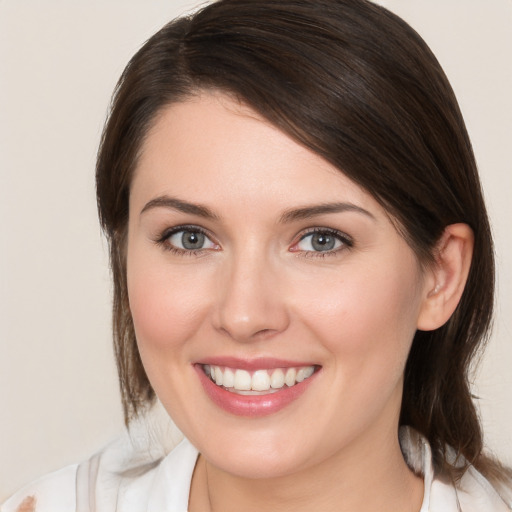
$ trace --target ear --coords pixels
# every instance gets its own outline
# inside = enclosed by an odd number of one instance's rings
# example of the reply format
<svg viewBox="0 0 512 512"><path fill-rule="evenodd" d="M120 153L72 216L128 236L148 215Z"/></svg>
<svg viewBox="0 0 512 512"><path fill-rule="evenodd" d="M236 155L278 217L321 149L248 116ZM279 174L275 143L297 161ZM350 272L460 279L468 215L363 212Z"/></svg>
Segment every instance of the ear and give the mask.
<svg viewBox="0 0 512 512"><path fill-rule="evenodd" d="M425 295L419 314L417 328L427 331L436 329L446 323L457 307L465 287L471 264L474 242L473 230L466 224L459 223L447 226L437 245L434 255L434 262L426 272L425 287Z"/></svg>

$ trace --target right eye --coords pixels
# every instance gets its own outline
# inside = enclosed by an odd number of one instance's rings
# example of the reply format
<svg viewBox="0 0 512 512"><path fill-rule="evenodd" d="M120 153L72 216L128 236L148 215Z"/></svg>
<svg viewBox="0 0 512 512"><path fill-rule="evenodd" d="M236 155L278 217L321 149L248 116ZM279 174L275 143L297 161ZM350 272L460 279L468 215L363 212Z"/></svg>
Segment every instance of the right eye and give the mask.
<svg viewBox="0 0 512 512"><path fill-rule="evenodd" d="M199 251L207 249L216 249L218 246L203 232L201 230L188 228L190 229L180 229L171 233L166 236L166 242L174 248L183 251Z"/></svg>

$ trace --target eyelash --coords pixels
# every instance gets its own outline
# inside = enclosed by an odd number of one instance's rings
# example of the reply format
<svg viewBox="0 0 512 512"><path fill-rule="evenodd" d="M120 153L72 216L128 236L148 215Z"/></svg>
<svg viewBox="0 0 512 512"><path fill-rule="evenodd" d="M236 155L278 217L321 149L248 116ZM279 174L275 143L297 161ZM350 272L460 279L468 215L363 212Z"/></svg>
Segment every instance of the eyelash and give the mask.
<svg viewBox="0 0 512 512"><path fill-rule="evenodd" d="M293 244L292 248L296 246L309 236L316 234L325 234L333 237L343 245L334 249L323 251L307 251L298 249L291 249L290 252L298 253L297 256L308 258L323 258L333 256L337 256L339 252L353 247L354 243L351 237L340 231L330 228L309 228L300 235L298 241ZM180 256L199 256L210 250L209 248L193 249L182 249L170 244L169 240L172 235L182 232L200 233L212 241L213 237L204 229L195 225L180 225L164 231L155 241L156 244L162 247L167 251Z"/></svg>
<svg viewBox="0 0 512 512"><path fill-rule="evenodd" d="M331 236L341 243L340 247L334 249L323 251L303 251L299 249L291 251L299 253L298 256L308 258L323 258L327 257L338 256L340 252L353 247L354 243L351 237L344 233L335 229L321 227L323 228L312 228L308 229L301 234L298 241L292 246L297 246L302 241L309 236L316 234L323 234Z"/></svg>
<svg viewBox="0 0 512 512"><path fill-rule="evenodd" d="M170 229L166 229L155 241L156 244L160 246L165 250L180 256L200 256L211 249L191 249L189 250L176 247L169 242L171 236L180 232L186 232L202 234L210 240L213 238L206 230L198 226L192 225L180 225L182 226L177 226Z"/></svg>

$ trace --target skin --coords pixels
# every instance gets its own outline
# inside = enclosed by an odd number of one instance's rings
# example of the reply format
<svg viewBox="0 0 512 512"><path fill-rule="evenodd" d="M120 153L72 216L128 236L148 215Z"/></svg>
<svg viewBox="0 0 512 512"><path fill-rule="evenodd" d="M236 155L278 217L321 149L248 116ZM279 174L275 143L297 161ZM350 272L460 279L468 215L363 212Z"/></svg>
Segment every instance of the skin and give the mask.
<svg viewBox="0 0 512 512"><path fill-rule="evenodd" d="M405 363L416 328L434 328L446 321L462 290L468 258L461 260L462 248L470 248L470 232L456 226L443 237L438 269L423 269L380 205L369 194L320 157L301 146L245 106L219 93L206 93L171 106L161 112L146 138L131 187L127 256L128 292L140 353L153 388L176 424L200 451L190 495L190 511L235 510L410 511L420 509L424 483L407 468L400 451L397 435ZM205 394L193 365L206 357L231 356L240 358L271 357L313 363L320 368L302 396L275 414L254 418L234 415L221 409ZM198 252L169 250L180 236L164 239L168 229L185 224L202 227L209 235L204 249ZM350 241L325 254L314 250L308 237L313 228L337 230ZM285 213L301 208L339 202L352 206L347 210L282 220ZM209 218L160 204L154 199L170 197L205 207L215 216Z"/></svg>
<svg viewBox="0 0 512 512"><path fill-rule="evenodd" d="M28 496L30 497L25 498L21 504L20 504L16 510L16 512L35 512L36 501L34 497L32 496Z"/></svg>

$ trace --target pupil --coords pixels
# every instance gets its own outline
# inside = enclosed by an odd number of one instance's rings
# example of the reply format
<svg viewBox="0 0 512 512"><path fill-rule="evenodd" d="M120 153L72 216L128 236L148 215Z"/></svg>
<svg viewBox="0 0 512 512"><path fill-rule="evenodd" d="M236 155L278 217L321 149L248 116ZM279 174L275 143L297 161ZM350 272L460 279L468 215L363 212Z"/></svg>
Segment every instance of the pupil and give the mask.
<svg viewBox="0 0 512 512"><path fill-rule="evenodd" d="M324 233L318 233L313 235L312 240L312 245L315 250L320 251L325 251L332 250L335 245L335 241L334 237Z"/></svg>
<svg viewBox="0 0 512 512"><path fill-rule="evenodd" d="M184 232L182 236L182 244L185 249L199 249L203 247L205 235L198 232Z"/></svg>

